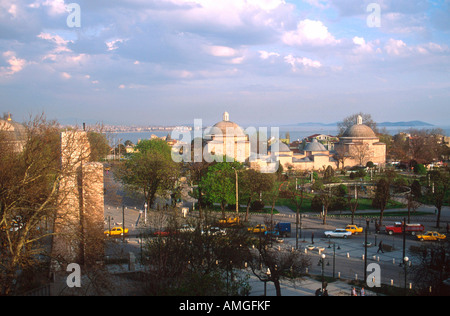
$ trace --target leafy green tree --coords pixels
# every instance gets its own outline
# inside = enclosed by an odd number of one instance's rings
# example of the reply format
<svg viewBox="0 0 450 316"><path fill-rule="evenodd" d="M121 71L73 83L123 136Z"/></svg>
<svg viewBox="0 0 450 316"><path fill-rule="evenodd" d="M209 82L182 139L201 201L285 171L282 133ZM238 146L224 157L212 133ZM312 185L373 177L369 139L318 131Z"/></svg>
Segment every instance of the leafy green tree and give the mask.
<svg viewBox="0 0 450 316"><path fill-rule="evenodd" d="M143 193L147 204L151 207L155 201L157 194L164 196L170 194L175 187L178 178L179 166L171 159L170 148L165 142L159 140L143 141L138 146L139 152L131 156L115 173L115 178L120 181L128 188L133 191Z"/></svg>
<svg viewBox="0 0 450 316"><path fill-rule="evenodd" d="M212 203L220 203L223 217L225 218L225 206L228 204L236 204L236 170L241 170L244 166L238 162L222 162L214 164L208 168L207 174L202 179L200 185L207 200Z"/></svg>
<svg viewBox="0 0 450 316"><path fill-rule="evenodd" d="M262 173L253 169L249 169L244 171L240 174L239 189L240 193L244 198L247 202L247 209L246 214L245 221L248 221L250 207L253 201L261 196L265 192L270 191L275 184L276 176L273 174L268 174Z"/></svg>

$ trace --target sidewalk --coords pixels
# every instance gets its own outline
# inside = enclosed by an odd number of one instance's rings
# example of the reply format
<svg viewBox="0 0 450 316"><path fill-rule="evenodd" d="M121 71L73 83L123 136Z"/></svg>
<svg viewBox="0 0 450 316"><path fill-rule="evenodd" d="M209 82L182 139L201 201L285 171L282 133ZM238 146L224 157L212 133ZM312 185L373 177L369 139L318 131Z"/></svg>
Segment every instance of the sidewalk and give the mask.
<svg viewBox="0 0 450 316"><path fill-rule="evenodd" d="M321 288L321 282L309 278L305 278L302 280L293 282L282 280L281 285L281 296L315 296L316 290ZM329 296L351 296L352 285L346 283L341 281L337 281L327 285ZM252 276L249 282L252 288L249 296L264 296L264 283L260 281L255 277ZM267 296L276 296L276 291L273 283L269 282L267 284ZM366 296L376 296L376 294L366 289ZM358 287L356 291L360 291Z"/></svg>

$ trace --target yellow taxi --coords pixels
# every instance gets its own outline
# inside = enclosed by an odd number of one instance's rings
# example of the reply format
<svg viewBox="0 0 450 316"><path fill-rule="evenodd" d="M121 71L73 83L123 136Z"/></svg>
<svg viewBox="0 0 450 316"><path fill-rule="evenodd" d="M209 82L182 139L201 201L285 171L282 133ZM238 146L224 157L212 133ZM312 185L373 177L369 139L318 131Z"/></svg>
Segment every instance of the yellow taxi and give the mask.
<svg viewBox="0 0 450 316"><path fill-rule="evenodd" d="M107 237L112 236L122 236L129 233L127 232L129 231L126 227L124 231L123 229L124 228L116 226L118 227L114 227L110 230L108 230L104 231L104 233Z"/></svg>
<svg viewBox="0 0 450 316"><path fill-rule="evenodd" d="M363 233L363 228L361 227L356 226L358 225L347 225L345 229L346 231L350 232L354 235L356 234Z"/></svg>
<svg viewBox="0 0 450 316"><path fill-rule="evenodd" d="M253 233L264 233L268 230L267 229L266 225L259 224L254 227L252 227L248 228L248 232Z"/></svg>
<svg viewBox="0 0 450 316"><path fill-rule="evenodd" d="M441 234L437 232L426 232L426 233L421 235L417 235L417 238L421 241L437 241L444 240L446 239L446 235Z"/></svg>

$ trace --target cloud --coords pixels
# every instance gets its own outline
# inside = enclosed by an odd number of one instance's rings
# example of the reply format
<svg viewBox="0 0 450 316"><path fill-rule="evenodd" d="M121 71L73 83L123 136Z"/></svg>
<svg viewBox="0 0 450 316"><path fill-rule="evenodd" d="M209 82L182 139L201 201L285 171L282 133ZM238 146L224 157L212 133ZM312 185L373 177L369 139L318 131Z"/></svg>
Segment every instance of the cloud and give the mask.
<svg viewBox="0 0 450 316"><path fill-rule="evenodd" d="M259 51L260 57L261 59L266 60L270 58L271 57L280 57L280 54L275 52Z"/></svg>
<svg viewBox="0 0 450 316"><path fill-rule="evenodd" d="M28 5L31 8L40 8L41 6L49 8L48 9L48 13L53 16L60 15L67 13L66 5L64 1L65 0L38 0L33 3Z"/></svg>
<svg viewBox="0 0 450 316"><path fill-rule="evenodd" d="M234 49L229 47L221 46L208 46L204 48L207 53L216 57L233 57L237 55L237 51Z"/></svg>
<svg viewBox="0 0 450 316"><path fill-rule="evenodd" d="M322 46L335 45L341 42L335 38L328 30L328 29L321 21L315 20L306 19L299 22L296 30L287 32L283 35L282 39L285 44L292 46Z"/></svg>
<svg viewBox="0 0 450 316"><path fill-rule="evenodd" d="M297 58L292 55L289 55L284 58L285 62L291 65L292 69L293 72L297 72L299 70L298 66L301 66L301 68L306 69L311 68L315 68L317 69L322 67L322 65L319 61L315 61L311 59L303 57L304 58Z"/></svg>
<svg viewBox="0 0 450 316"><path fill-rule="evenodd" d="M27 63L28 62L24 59L18 58L16 57L16 53L12 51L7 51L2 54L2 55L4 59L9 65L8 67L0 67L0 76L11 76L19 72L24 68Z"/></svg>

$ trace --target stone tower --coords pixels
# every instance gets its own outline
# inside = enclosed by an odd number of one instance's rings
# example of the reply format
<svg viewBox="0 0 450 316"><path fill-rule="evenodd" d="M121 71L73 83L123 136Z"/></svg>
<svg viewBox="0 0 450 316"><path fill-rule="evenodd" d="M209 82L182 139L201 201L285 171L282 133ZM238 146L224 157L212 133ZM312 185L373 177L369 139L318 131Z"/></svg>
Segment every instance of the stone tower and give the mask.
<svg viewBox="0 0 450 316"><path fill-rule="evenodd" d="M104 198L103 164L89 162L90 146L86 131L68 131L61 134L61 176L58 197L58 208L54 225L54 234L52 249L52 256L54 260L53 268L57 270L69 263L86 264L92 264L103 259L103 232Z"/></svg>

